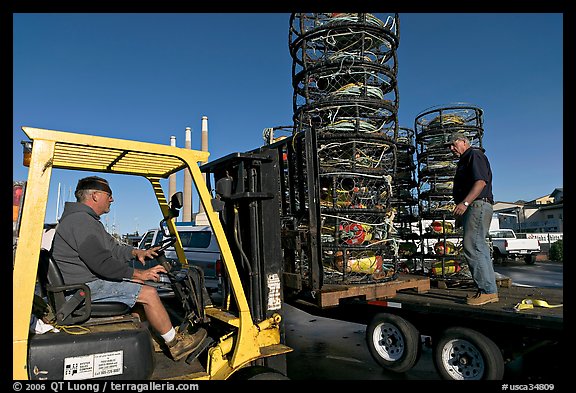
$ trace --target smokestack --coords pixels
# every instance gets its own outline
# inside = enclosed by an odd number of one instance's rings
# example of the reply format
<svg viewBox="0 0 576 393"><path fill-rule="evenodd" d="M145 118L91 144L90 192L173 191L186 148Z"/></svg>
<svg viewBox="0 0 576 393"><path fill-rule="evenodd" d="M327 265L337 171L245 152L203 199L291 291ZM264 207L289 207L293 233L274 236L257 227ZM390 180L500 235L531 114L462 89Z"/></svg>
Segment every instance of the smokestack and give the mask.
<svg viewBox="0 0 576 393"><path fill-rule="evenodd" d="M208 120L207 116L202 116L201 127L201 150L205 152L208 152ZM204 209L203 205L199 202L199 208L198 212L203 214L204 210ZM205 183L206 181L206 174L204 173L202 175L203 177ZM207 162L208 161L205 161L200 164L203 164Z"/></svg>
<svg viewBox="0 0 576 393"><path fill-rule="evenodd" d="M184 199L183 204L183 211L182 221L187 222L192 222L192 178L190 170L186 169L184 172L184 180L183 195ZM186 127L185 136L185 149L191 149L191 134L192 132L190 127Z"/></svg>
<svg viewBox="0 0 576 393"><path fill-rule="evenodd" d="M168 201L174 193L175 193L177 188L176 177L176 173L174 173L169 176L169 186ZM170 146L175 147L176 147L176 136L170 136Z"/></svg>
<svg viewBox="0 0 576 393"><path fill-rule="evenodd" d="M202 124L201 133L202 140L201 147L203 152L207 152L208 150L208 118L207 116L203 116L201 126Z"/></svg>

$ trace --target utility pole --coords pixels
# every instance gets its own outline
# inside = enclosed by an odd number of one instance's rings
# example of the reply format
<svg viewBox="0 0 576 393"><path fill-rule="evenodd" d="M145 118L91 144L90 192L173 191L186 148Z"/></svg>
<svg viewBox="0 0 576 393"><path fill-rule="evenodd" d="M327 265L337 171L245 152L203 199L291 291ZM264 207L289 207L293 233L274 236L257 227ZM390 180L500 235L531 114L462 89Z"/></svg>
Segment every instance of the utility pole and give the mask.
<svg viewBox="0 0 576 393"><path fill-rule="evenodd" d="M56 211L56 215L55 222L58 222L59 211L60 199L61 184L59 182L58 185L58 191L57 198Z"/></svg>

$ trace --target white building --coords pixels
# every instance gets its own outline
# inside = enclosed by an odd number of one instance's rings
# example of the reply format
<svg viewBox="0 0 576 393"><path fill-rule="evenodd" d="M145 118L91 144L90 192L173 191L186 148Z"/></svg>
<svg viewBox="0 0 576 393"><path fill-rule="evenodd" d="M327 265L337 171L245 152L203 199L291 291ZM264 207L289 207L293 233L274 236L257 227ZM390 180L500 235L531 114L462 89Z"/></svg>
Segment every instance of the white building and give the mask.
<svg viewBox="0 0 576 393"><path fill-rule="evenodd" d="M556 188L551 194L543 196L531 201L503 202L496 202L494 206L494 213L498 216L500 228L508 228L513 229L518 233L563 232L563 188Z"/></svg>

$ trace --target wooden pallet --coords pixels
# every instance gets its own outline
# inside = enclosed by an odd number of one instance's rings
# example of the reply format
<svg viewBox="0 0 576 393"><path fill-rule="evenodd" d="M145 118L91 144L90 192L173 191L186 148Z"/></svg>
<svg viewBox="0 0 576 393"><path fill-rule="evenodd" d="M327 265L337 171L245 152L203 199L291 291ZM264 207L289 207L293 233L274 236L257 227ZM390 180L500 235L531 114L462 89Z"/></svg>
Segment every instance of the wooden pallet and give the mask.
<svg viewBox="0 0 576 393"><path fill-rule="evenodd" d="M336 306L338 305L341 299L360 297L366 300L383 299L391 298L396 296L397 291L407 289L414 289L419 293L424 293L430 291L430 278L416 275L400 274L396 280L380 283L358 284L325 284L320 291L316 293L317 305L322 308Z"/></svg>
<svg viewBox="0 0 576 393"><path fill-rule="evenodd" d="M496 280L497 286L501 287L505 287L507 288L511 287L512 283L512 281L510 277L506 277L505 276L501 277L497 277Z"/></svg>

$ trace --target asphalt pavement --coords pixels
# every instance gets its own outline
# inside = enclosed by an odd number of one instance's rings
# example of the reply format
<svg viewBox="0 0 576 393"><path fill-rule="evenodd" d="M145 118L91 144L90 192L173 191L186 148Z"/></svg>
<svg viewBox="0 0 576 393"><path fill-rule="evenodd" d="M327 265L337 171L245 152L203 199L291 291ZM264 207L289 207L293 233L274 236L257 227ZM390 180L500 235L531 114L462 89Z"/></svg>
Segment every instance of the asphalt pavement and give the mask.
<svg viewBox="0 0 576 393"><path fill-rule="evenodd" d="M420 361L408 372L399 374L383 370L373 359L370 354L366 342L366 325L347 322L314 316L285 303L284 305L284 315L287 345L295 349L287 357L288 377L294 380L439 380L431 360L431 349L424 348Z"/></svg>

